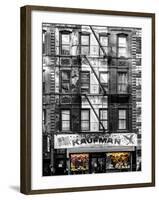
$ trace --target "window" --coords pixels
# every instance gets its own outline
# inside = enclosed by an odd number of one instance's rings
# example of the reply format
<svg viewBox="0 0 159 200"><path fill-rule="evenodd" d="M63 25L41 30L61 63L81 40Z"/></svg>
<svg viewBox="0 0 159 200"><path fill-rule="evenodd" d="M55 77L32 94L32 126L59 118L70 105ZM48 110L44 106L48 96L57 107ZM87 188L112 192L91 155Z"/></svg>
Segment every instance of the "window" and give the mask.
<svg viewBox="0 0 159 200"><path fill-rule="evenodd" d="M128 152L114 152L110 153L106 153L107 162L106 163L106 169L109 170L114 170L114 169L118 170L127 169L129 170L131 167L131 154Z"/></svg>
<svg viewBox="0 0 159 200"><path fill-rule="evenodd" d="M61 54L64 55L70 55L70 33L61 33Z"/></svg>
<svg viewBox="0 0 159 200"><path fill-rule="evenodd" d="M118 57L126 57L127 55L127 37L125 36L119 36L118 39Z"/></svg>
<svg viewBox="0 0 159 200"><path fill-rule="evenodd" d="M128 80L127 76L127 72L118 72L118 93L127 93Z"/></svg>
<svg viewBox="0 0 159 200"><path fill-rule="evenodd" d="M84 131L89 131L90 129L90 110L88 109L86 110L81 110L81 130Z"/></svg>
<svg viewBox="0 0 159 200"><path fill-rule="evenodd" d="M88 174L89 172L89 154L85 154L84 153L80 154L72 154L70 155L71 167L71 173L74 174Z"/></svg>
<svg viewBox="0 0 159 200"><path fill-rule="evenodd" d="M71 81L70 77L70 73L72 72L68 71L61 71L61 92L64 93L69 93L70 91L70 79Z"/></svg>
<svg viewBox="0 0 159 200"><path fill-rule="evenodd" d="M90 72L88 71L82 71L81 74L81 93L89 93L90 91Z"/></svg>
<svg viewBox="0 0 159 200"><path fill-rule="evenodd" d="M64 131L69 131L70 129L70 110L62 110L61 113L61 124L62 122L61 126L61 130Z"/></svg>
<svg viewBox="0 0 159 200"><path fill-rule="evenodd" d="M100 43L103 48L104 49L106 54L108 54L108 36L106 35L99 35L99 37ZM103 52L101 48L100 49L99 54L102 55L103 55Z"/></svg>
<svg viewBox="0 0 159 200"><path fill-rule="evenodd" d="M125 109L121 109L119 110L118 111L118 128L121 129L126 129L126 110Z"/></svg>
<svg viewBox="0 0 159 200"><path fill-rule="evenodd" d="M100 123L99 126L99 130L103 130L103 127L104 126L104 127L107 131L108 127L108 110L106 109L100 109L99 112L99 118L103 125L103 126L101 125Z"/></svg>
<svg viewBox="0 0 159 200"><path fill-rule="evenodd" d="M88 34L82 34L81 37L81 54L84 55L88 55L90 51L90 35Z"/></svg>
<svg viewBox="0 0 159 200"><path fill-rule="evenodd" d="M100 77L100 82L103 87L107 93L108 91L108 72L100 72L99 79ZM101 92L99 93L103 93L103 90L100 85L99 91Z"/></svg>

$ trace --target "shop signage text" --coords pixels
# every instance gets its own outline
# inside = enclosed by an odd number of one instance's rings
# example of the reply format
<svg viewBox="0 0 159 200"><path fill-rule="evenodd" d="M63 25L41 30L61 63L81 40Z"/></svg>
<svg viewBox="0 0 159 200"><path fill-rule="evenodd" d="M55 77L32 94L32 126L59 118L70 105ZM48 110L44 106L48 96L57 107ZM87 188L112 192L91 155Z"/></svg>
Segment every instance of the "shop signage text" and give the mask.
<svg viewBox="0 0 159 200"><path fill-rule="evenodd" d="M98 135L84 134L86 135L80 134L58 134L54 136L54 148L56 149L65 148L69 148L88 147L93 147L116 146L137 146L137 135L134 133L125 133L121 134L117 133L119 134L110 134Z"/></svg>

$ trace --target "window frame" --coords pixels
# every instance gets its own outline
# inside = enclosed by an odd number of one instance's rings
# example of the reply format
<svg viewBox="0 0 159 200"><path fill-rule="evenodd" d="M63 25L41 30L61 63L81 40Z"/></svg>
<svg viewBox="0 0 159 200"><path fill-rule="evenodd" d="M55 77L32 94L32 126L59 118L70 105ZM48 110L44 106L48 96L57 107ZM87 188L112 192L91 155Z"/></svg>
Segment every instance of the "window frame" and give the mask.
<svg viewBox="0 0 159 200"><path fill-rule="evenodd" d="M120 94L127 94L128 92L128 84L129 86L128 81L128 72L126 71L118 71L117 74L117 93ZM121 82L119 82L119 74L126 74L127 82L126 84ZM126 85L126 91L119 91L119 85L121 86L125 85L124 86Z"/></svg>
<svg viewBox="0 0 159 200"><path fill-rule="evenodd" d="M82 91L82 73L88 73L89 75L89 79L88 84L89 88L87 94L90 94L90 77L91 79L90 75L90 71L86 70L88 71L80 71L80 91L83 95L84 93Z"/></svg>
<svg viewBox="0 0 159 200"><path fill-rule="evenodd" d="M60 70L60 92L64 94L72 93L71 92L71 71L68 69L62 69L64 70ZM62 90L62 83L64 82L65 83L69 83L69 91L67 93L63 93ZM62 76L63 71L64 72L69 72L70 76L70 78L67 82L66 80L64 81L63 81Z"/></svg>
<svg viewBox="0 0 159 200"><path fill-rule="evenodd" d="M124 33L119 33L121 34L117 34L117 57L122 58L126 58L128 55L128 35ZM126 42L125 47L121 46L119 46L119 38L125 38L126 40ZM119 49L126 49L126 55L122 56L119 56Z"/></svg>
<svg viewBox="0 0 159 200"><path fill-rule="evenodd" d="M60 37L59 41L61 42L59 42L60 48L60 52L59 50L60 54L60 55L64 55L67 56L71 55L71 48L70 43L67 45L68 44L63 44L63 40L62 42L62 36L65 35L69 35L69 41L71 38L71 32L69 31L60 31L60 35L59 33ZM64 46L69 46L69 54L63 54L62 50L63 48L63 45L64 45Z"/></svg>
<svg viewBox="0 0 159 200"><path fill-rule="evenodd" d="M99 71L99 80L101 84L104 88L104 90L106 85L107 87L106 93L107 92L109 91L109 71ZM101 74L107 74L108 82L106 84L101 82ZM103 93L103 89L102 91L100 84L99 86L99 94Z"/></svg>
<svg viewBox="0 0 159 200"><path fill-rule="evenodd" d="M70 131L71 131L71 109L61 109L60 112L60 118L61 124L60 122L61 126L60 127L61 131L65 132ZM69 114L69 120L62 120L62 112L64 111L69 111L70 116ZM69 121L69 130L63 130L62 122L64 121Z"/></svg>
<svg viewBox="0 0 159 200"><path fill-rule="evenodd" d="M107 49L107 51L105 51L106 55L108 54L109 40L108 34L100 33L99 36L99 41L101 45L104 49L104 51L106 47ZM107 46L103 46L101 42L101 37L103 37L107 38ZM103 56L104 55L103 50L102 52L100 45L99 48L99 56Z"/></svg>
<svg viewBox="0 0 159 200"><path fill-rule="evenodd" d="M90 55L90 33L82 33L84 32L80 33L80 54L83 55L87 55L85 56ZM83 45L82 42L82 36L88 36L88 45ZM82 47L88 47L88 54L82 54Z"/></svg>
<svg viewBox="0 0 159 200"><path fill-rule="evenodd" d="M108 108L99 108L99 119L102 123L106 131L107 130L109 129L108 114ZM107 119L103 119L105 120L101 119L101 111L105 111L103 110L107 111ZM99 124L99 131L103 131L103 126L102 128L100 122ZM107 121L107 127L106 129L103 123L103 122Z"/></svg>
<svg viewBox="0 0 159 200"><path fill-rule="evenodd" d="M128 109L124 108L119 108L118 111L118 129L119 131L123 131L128 129L128 123L127 125L128 121ZM119 116L119 111L120 111L123 110L125 111L125 117L126 115L125 120L124 118L120 119ZM121 119L123 122L124 119L125 122L125 128L123 129L119 128L119 126Z"/></svg>
<svg viewBox="0 0 159 200"><path fill-rule="evenodd" d="M84 131L90 131L90 109L88 108L82 108L80 114L81 115L80 118L80 127L81 131L82 131L86 132ZM88 111L88 117L89 115L88 120L83 120L82 119L82 111ZM88 130L82 130L82 122L84 121L86 121L84 122L88 121Z"/></svg>

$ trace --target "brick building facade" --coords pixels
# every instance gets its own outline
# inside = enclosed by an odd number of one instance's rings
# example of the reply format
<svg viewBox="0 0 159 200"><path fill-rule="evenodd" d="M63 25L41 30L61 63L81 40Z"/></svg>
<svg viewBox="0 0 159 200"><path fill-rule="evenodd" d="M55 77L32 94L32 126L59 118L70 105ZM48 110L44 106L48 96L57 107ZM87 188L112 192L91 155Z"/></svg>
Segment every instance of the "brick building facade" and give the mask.
<svg viewBox="0 0 159 200"><path fill-rule="evenodd" d="M52 24L43 24L43 30L42 34L43 40L43 176L55 175L74 174L99 173L129 171L141 170L141 29L133 28L109 27L78 25Z"/></svg>

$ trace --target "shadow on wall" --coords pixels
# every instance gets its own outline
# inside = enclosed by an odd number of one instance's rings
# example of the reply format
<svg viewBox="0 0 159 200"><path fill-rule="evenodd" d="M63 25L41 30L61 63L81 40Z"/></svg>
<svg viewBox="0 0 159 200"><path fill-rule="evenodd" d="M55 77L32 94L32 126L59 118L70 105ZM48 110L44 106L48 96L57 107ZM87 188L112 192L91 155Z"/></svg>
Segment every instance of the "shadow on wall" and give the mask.
<svg viewBox="0 0 159 200"><path fill-rule="evenodd" d="M9 188L17 192L20 192L20 187L15 185L10 185Z"/></svg>

